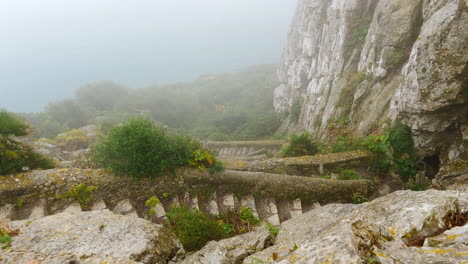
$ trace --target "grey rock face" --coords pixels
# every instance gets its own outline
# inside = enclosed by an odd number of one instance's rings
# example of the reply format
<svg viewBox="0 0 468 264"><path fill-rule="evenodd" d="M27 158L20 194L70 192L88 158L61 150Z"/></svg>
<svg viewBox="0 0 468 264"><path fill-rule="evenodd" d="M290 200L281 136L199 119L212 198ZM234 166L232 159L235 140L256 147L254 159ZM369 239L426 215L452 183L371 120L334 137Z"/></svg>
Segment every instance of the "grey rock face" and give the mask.
<svg viewBox="0 0 468 264"><path fill-rule="evenodd" d="M86 259L93 256L90 260L78 263L97 263L93 258L105 261L109 257L126 260L118 263L136 263L132 261L140 263L167 263L181 247L175 236L169 231L163 227L142 219L116 215L107 210L73 213L62 213L26 222L22 221L12 222L11 227L21 229L21 234L15 237L10 250L3 251L0 249L1 256L0 263L26 263L32 260L37 260L43 257L48 260L43 263L70 263L62 262L65 258L74 259Z"/></svg>
<svg viewBox="0 0 468 264"><path fill-rule="evenodd" d="M389 0L300 0L291 27L288 40L278 72L280 86L275 90L274 107L281 112L291 112L291 108L301 108L297 124L289 119L289 129L296 132L304 129L325 138L329 135L331 125L338 119L349 119L352 130L358 137L367 134L370 130L383 126L386 120L401 119L412 128L417 146L423 155L442 154L444 158L454 160L461 153L462 131L468 122L467 89L468 34L466 28L468 21L467 1L451 0L437 1Z"/></svg>

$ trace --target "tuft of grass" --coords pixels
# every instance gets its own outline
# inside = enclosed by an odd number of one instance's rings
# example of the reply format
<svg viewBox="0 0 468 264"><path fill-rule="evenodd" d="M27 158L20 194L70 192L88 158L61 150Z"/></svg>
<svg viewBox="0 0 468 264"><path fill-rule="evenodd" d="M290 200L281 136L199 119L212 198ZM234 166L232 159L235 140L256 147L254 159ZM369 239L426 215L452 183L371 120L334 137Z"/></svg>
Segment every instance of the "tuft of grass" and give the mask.
<svg viewBox="0 0 468 264"><path fill-rule="evenodd" d="M274 236L277 236L280 230L280 228L273 225L271 223L265 222L265 226L269 231L270 234Z"/></svg>
<svg viewBox="0 0 468 264"><path fill-rule="evenodd" d="M353 180L362 179L362 177L359 173L354 170L343 170L338 178L340 180Z"/></svg>

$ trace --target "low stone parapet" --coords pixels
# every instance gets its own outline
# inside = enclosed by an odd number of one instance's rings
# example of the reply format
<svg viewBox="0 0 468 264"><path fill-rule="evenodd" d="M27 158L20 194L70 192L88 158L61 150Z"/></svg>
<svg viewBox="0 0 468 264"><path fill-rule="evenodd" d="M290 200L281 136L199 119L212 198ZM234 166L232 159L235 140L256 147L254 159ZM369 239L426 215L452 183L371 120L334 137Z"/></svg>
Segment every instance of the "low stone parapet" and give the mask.
<svg viewBox="0 0 468 264"><path fill-rule="evenodd" d="M362 151L350 151L352 152L335 153L331 154L308 156L299 157L277 158L248 161L236 159L221 159L227 169L241 171L248 171L267 172L277 174L283 174L304 176L321 175L328 173L338 173L345 169L368 168L370 160L370 158L368 154Z"/></svg>
<svg viewBox="0 0 468 264"><path fill-rule="evenodd" d="M255 156L269 153L270 154L274 154L278 153L281 149L288 141L276 140L272 140L270 141L228 141L224 142L220 141L205 141L205 147L214 152L221 157L236 157Z"/></svg>

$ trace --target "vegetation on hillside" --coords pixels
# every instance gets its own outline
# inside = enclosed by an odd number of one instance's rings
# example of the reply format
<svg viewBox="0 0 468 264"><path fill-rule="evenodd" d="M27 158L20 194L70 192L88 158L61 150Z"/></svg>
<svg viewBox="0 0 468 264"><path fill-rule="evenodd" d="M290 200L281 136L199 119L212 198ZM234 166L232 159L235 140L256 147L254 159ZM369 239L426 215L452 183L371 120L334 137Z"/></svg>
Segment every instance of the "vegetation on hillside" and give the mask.
<svg viewBox="0 0 468 264"><path fill-rule="evenodd" d="M136 90L131 90L109 81L95 83L84 86L78 89L74 98L49 104L42 113L25 115L35 129L35 137L42 137L53 138L59 133L90 124L97 124L107 128L111 124L118 124L132 116L144 114L162 126L167 126L172 132L182 135L188 135L202 139L215 140L255 140L267 138L274 134L281 122L280 117L274 110L272 105L274 89L277 85L274 65L262 65L235 72L218 75L206 75L193 82L154 86Z"/></svg>
<svg viewBox="0 0 468 264"><path fill-rule="evenodd" d="M49 158L43 156L33 151L32 147L18 141L17 137L28 136L30 127L22 117L14 113L4 111L0 111L0 174L6 174L20 172L25 169L32 169L39 168L48 169L54 167L54 162Z"/></svg>

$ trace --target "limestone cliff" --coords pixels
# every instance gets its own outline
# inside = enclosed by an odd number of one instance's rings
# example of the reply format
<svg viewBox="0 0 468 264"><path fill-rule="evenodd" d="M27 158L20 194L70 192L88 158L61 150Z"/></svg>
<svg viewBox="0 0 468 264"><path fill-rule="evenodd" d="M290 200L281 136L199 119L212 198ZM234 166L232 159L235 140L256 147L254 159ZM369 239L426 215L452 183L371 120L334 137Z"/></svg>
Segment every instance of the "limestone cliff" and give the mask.
<svg viewBox="0 0 468 264"><path fill-rule="evenodd" d="M398 118L412 128L416 145L424 157L440 155L443 160L452 160L463 154L468 136L468 66L468 1L462 0L299 0L278 73L281 85L275 90L274 104L277 111L289 113L285 124L291 131L309 130L325 140L339 129L346 129L356 135L362 136L381 129Z"/></svg>

